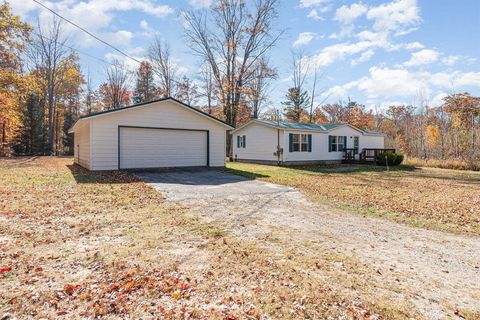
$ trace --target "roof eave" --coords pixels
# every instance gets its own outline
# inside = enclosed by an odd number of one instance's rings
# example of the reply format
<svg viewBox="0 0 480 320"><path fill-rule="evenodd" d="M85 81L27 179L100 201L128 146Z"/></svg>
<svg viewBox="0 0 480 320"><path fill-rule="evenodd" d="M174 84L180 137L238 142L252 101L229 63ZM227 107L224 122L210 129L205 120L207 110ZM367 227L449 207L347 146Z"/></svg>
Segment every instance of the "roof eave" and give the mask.
<svg viewBox="0 0 480 320"><path fill-rule="evenodd" d="M144 106L155 103L169 100L193 111L200 115L201 115L226 127L230 129L234 129L234 127L219 119L213 116L193 107L182 102L176 99L171 97L166 97L168 98L164 98L142 103L136 104L121 108L102 111L95 113L87 115L81 116L77 122L81 120L88 119L98 116L100 116L116 112L119 112ZM76 123L72 127L71 129L72 131Z"/></svg>

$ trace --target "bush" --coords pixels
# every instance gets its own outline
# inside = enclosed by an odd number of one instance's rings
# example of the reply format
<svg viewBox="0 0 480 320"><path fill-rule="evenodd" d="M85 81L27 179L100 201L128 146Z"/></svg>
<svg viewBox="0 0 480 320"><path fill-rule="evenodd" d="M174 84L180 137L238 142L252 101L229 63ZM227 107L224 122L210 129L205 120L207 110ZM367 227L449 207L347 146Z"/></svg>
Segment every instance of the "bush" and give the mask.
<svg viewBox="0 0 480 320"><path fill-rule="evenodd" d="M377 161L376 161L378 165L386 166L387 162L389 166L396 166L400 165L403 161L404 160L404 156L402 154L398 154L393 152L387 152L383 153L380 153L377 157Z"/></svg>

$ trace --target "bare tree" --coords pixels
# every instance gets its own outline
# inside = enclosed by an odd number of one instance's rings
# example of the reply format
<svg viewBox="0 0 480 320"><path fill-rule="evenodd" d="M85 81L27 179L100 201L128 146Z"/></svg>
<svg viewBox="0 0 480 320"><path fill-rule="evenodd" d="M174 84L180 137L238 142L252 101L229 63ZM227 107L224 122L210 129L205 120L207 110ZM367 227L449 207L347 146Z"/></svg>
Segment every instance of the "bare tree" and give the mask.
<svg viewBox="0 0 480 320"><path fill-rule="evenodd" d="M257 62L253 72L253 76L249 83L249 88L247 92L248 100L252 111L252 115L253 119L257 119L262 108L267 101L267 98L269 91L270 80L275 79L277 76L276 70L272 69L269 65L269 61L264 58L260 58Z"/></svg>
<svg viewBox="0 0 480 320"><path fill-rule="evenodd" d="M100 90L103 96L103 100L104 104L107 109L114 109L119 108L129 103L130 98L129 95L128 85L129 75L124 66L118 60L114 60L111 66L106 69L106 74L107 82L101 85Z"/></svg>
<svg viewBox="0 0 480 320"><path fill-rule="evenodd" d="M309 68L309 64L308 60L304 58L303 52L297 51L299 52L292 51L292 74L293 88L297 89L299 92L303 92L305 90L303 88L307 77Z"/></svg>
<svg viewBox="0 0 480 320"><path fill-rule="evenodd" d="M219 98L226 121L232 125L236 125L239 108L249 82L255 75L254 70L257 65L257 61L262 57L276 44L281 32L274 33L272 24L277 16L277 10L278 0L257 0L252 10L241 0L221 0L211 7L211 15L209 16L204 12L183 12L187 25L185 35L193 52L210 65L219 94Z"/></svg>
<svg viewBox="0 0 480 320"><path fill-rule="evenodd" d="M67 41L67 37L63 35L61 22L58 18L54 17L46 28L42 27L39 20L37 22L37 31L34 35L31 48L28 54L33 65L35 71L44 81L44 89L45 99L47 103L48 115L48 143L47 152L53 155L56 152L54 142L55 131L54 126L54 119L57 94L57 89L59 81L60 63L67 56L68 52L65 45Z"/></svg>
<svg viewBox="0 0 480 320"><path fill-rule="evenodd" d="M215 98L215 88L212 71L210 65L206 64L202 66L200 75L201 79L203 85L201 87L199 91L199 97L202 97L206 99L207 107L207 112L212 115L213 107L213 102Z"/></svg>
<svg viewBox="0 0 480 320"><path fill-rule="evenodd" d="M168 42L157 37L156 37L152 45L150 46L148 54L148 58L153 68L153 70L160 80L160 92L163 97L170 97L175 96L174 90L175 86L178 69L173 61L171 54L170 46Z"/></svg>

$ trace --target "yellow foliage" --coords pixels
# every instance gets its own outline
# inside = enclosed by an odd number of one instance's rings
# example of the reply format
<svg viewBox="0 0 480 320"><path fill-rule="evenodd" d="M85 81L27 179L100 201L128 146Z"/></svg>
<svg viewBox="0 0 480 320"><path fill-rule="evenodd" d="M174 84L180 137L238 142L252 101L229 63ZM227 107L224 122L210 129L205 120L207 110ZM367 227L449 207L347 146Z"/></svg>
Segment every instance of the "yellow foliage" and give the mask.
<svg viewBox="0 0 480 320"><path fill-rule="evenodd" d="M427 142L430 147L436 146L438 143L440 139L440 129L435 125L428 125L427 128L426 132Z"/></svg>

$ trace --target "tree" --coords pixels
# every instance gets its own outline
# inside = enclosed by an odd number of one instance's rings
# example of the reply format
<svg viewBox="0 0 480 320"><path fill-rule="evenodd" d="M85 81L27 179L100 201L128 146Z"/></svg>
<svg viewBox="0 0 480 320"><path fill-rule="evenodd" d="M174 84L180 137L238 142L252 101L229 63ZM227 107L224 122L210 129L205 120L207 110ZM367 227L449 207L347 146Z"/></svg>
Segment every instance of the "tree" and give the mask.
<svg viewBox="0 0 480 320"><path fill-rule="evenodd" d="M195 105L199 94L198 93L198 89L191 79L185 76L183 76L181 80L177 84L177 91L176 98L181 101L189 105Z"/></svg>
<svg viewBox="0 0 480 320"><path fill-rule="evenodd" d="M281 33L274 33L272 23L277 17L278 0L257 0L253 8L249 8L243 0L220 0L211 7L210 16L203 12L183 12L186 23L185 35L192 51L206 63L210 65L218 92L220 103L222 107L224 117L227 123L234 126L237 124L237 116L249 82L253 78L257 63L276 43Z"/></svg>
<svg viewBox="0 0 480 320"><path fill-rule="evenodd" d="M171 53L170 46L168 42L156 37L152 45L150 46L148 54L149 61L152 67L152 69L158 77L160 81L160 85L159 90L162 97L175 97L175 87L178 69L173 60Z"/></svg>
<svg viewBox="0 0 480 320"><path fill-rule="evenodd" d="M49 24L46 30L42 27L39 20L37 26L38 31L35 35L32 47L29 54L35 68L35 73L42 79L43 89L47 105L48 115L48 153L53 155L56 151L54 142L55 132L54 116L56 112L56 104L57 92L59 81L59 67L62 60L67 56L68 52L66 48L67 37L63 35L61 22L58 18L54 17Z"/></svg>
<svg viewBox="0 0 480 320"><path fill-rule="evenodd" d="M21 58L30 38L31 26L21 21L19 17L12 14L8 3L4 2L0 4L0 157L11 152L10 146L14 143L18 133L18 128L21 123L21 118L20 105L26 94L25 88L28 81L21 73L23 62Z"/></svg>
<svg viewBox="0 0 480 320"><path fill-rule="evenodd" d="M16 145L15 146L15 150L17 154L24 154L41 155L45 153L45 140L47 133L44 120L45 116L45 105L41 98L41 95L32 92L28 98L24 108L23 109L21 115L21 123L19 137Z"/></svg>
<svg viewBox="0 0 480 320"><path fill-rule="evenodd" d="M81 101L83 90L82 86L86 83L80 67L80 59L77 53L71 52L60 64L60 70L59 74L60 80L58 90L57 109L58 111L56 115L56 133L55 137L56 149L62 154L73 154L73 136L68 133L68 131L78 119L80 113Z"/></svg>
<svg viewBox="0 0 480 320"><path fill-rule="evenodd" d="M116 109L129 104L130 100L130 93L127 86L128 80L129 77L124 65L120 64L119 60L115 60L110 67L106 68L106 74L107 82L101 85L99 90L101 97L102 102L105 109Z"/></svg>
<svg viewBox="0 0 480 320"><path fill-rule="evenodd" d="M286 100L281 103L285 106L284 111L284 115L287 120L295 122L300 122L302 116L305 112L306 108L308 108L309 104L309 99L307 91L300 92L299 88L294 87L289 89L286 95Z"/></svg>
<svg viewBox="0 0 480 320"><path fill-rule="evenodd" d="M157 94L155 84L154 86L153 70L152 65L147 61L142 61L136 73L136 84L132 99L134 103L139 103L153 100Z"/></svg>
<svg viewBox="0 0 480 320"><path fill-rule="evenodd" d="M212 71L210 65L204 64L201 71L201 82L202 84L200 88L198 93L200 98L204 98L206 101L206 110L205 110L208 114L212 114L213 110L213 101L215 100L216 92L213 77Z"/></svg>
<svg viewBox="0 0 480 320"><path fill-rule="evenodd" d="M268 100L268 89L270 84L270 80L276 79L277 75L276 71L269 66L269 62L265 58L261 58L256 62L256 67L253 72L253 76L248 86L247 93L248 100L250 107L252 111L252 119L257 119L258 118L262 108Z"/></svg>

